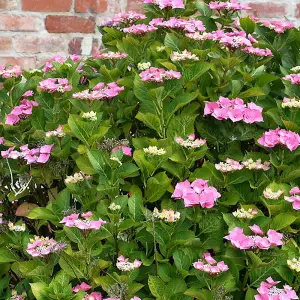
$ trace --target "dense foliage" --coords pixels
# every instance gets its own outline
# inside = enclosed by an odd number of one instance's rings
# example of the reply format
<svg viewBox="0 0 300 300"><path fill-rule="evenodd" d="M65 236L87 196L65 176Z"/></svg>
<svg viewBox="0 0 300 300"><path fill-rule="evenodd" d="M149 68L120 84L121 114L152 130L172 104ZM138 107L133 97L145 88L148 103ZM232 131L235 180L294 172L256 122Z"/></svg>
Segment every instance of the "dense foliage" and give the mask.
<svg viewBox="0 0 300 300"><path fill-rule="evenodd" d="M290 21L260 21L254 18L238 16L240 10L249 8L244 4L223 2L168 0L145 0L145 14L131 12L118 15L100 24L105 50L94 58L68 57L53 57L41 70L21 70L19 66L0 67L0 77L4 84L0 94L1 176L0 299L71 300L113 298L124 300L135 299L189 299L298 299L300 280L299 228L300 220L300 146L300 73L300 34Z"/></svg>

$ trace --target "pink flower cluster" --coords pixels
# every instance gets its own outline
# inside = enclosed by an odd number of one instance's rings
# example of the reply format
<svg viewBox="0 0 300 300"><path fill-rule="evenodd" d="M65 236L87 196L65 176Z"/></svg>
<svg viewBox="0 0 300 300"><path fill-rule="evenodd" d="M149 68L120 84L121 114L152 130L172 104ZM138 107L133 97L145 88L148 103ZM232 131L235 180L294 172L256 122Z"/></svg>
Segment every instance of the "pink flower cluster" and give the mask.
<svg viewBox="0 0 300 300"><path fill-rule="evenodd" d="M62 93L73 90L72 89L72 86L68 84L68 79L64 78L50 78L40 82L38 88L43 91L46 91L50 93L58 92Z"/></svg>
<svg viewBox="0 0 300 300"><path fill-rule="evenodd" d="M287 30L290 29L295 28L295 26L293 22L289 21L282 21L273 20L269 21L263 21L261 22L263 26L267 27L272 30L273 30L278 33L283 33Z"/></svg>
<svg viewBox="0 0 300 300"><path fill-rule="evenodd" d="M216 189L216 188L208 185L208 180L197 179L191 183L187 180L176 184L174 192L171 197L175 199L183 199L185 207L189 207L199 205L203 208L212 208L215 204L216 200L222 196Z"/></svg>
<svg viewBox="0 0 300 300"><path fill-rule="evenodd" d="M114 148L113 148L111 152L114 153L121 149L124 155L128 156L132 156L132 148L129 147L125 145L120 145L122 146L117 146Z"/></svg>
<svg viewBox="0 0 300 300"><path fill-rule="evenodd" d="M206 262L206 265L202 260L198 260L198 262L194 262L193 264L194 268L203 272L209 273L210 275L214 275L219 274L223 272L226 272L229 268L224 262L224 261L217 262L211 255L209 252L203 254L203 257Z"/></svg>
<svg viewBox="0 0 300 300"><path fill-rule="evenodd" d="M111 27L118 27L122 24L131 24L139 20L143 20L147 18L146 15L132 11L127 12L129 13L121 13L117 14L111 18L108 19L100 24L100 26Z"/></svg>
<svg viewBox="0 0 300 300"><path fill-rule="evenodd" d="M194 149L203 146L207 141L203 139L196 138L195 133L188 135L187 139L185 140L181 137L177 137L175 140L178 144L185 148Z"/></svg>
<svg viewBox="0 0 300 300"><path fill-rule="evenodd" d="M288 285L284 285L283 289L277 288L276 285L281 282L279 281L275 281L271 278L273 277L268 277L265 282L261 282L260 287L256 290L260 293L259 294L255 296L255 300L286 300L299 299L294 290Z"/></svg>
<svg viewBox="0 0 300 300"><path fill-rule="evenodd" d="M266 56L273 57L273 54L270 49L266 48L267 49L263 49L254 47L250 46L252 47L247 47L241 50L243 52L251 54L262 57L268 57Z"/></svg>
<svg viewBox="0 0 300 300"><path fill-rule="evenodd" d="M236 0L232 0L232 2L220 2L214 1L216 2L210 2L209 4L209 8L213 10L228 10L237 11L244 10L248 10L251 8L246 4L241 3L234 1Z"/></svg>
<svg viewBox="0 0 300 300"><path fill-rule="evenodd" d="M293 187L289 192L291 196L289 198L288 196L284 196L284 199L289 202L291 202L294 209L296 210L300 210L300 191L299 187Z"/></svg>
<svg viewBox="0 0 300 300"><path fill-rule="evenodd" d="M142 262L136 259L135 259L133 263L129 262L129 258L124 258L124 256L121 256L117 258L117 261L116 266L119 270L124 271L131 271L138 268L142 265Z"/></svg>
<svg viewBox="0 0 300 300"><path fill-rule="evenodd" d="M293 74L285 75L287 76L283 77L283 80L290 81L292 85L293 84L296 85L300 84L300 74L298 73L297 74Z"/></svg>
<svg viewBox="0 0 300 300"><path fill-rule="evenodd" d="M92 212L86 212L88 213L76 214L71 214L70 216L64 217L62 221L59 222L66 225L64 226L71 227L76 227L82 230L98 230L102 227L100 226L107 224L107 222L102 220L100 217L98 220L93 220L89 219L93 216ZM80 216L82 218L79 218L79 214Z"/></svg>
<svg viewBox="0 0 300 300"><path fill-rule="evenodd" d="M175 9L178 8L183 9L185 8L184 4L182 0L144 0L144 3L149 4L151 4L158 5L160 9L169 8Z"/></svg>
<svg viewBox="0 0 300 300"><path fill-rule="evenodd" d="M91 289L93 287L89 285L84 282L83 282L79 285L76 286L71 290L75 293L77 293L82 290L83 291L87 291Z"/></svg>
<svg viewBox="0 0 300 300"><path fill-rule="evenodd" d="M128 55L127 53L115 52L109 51L107 52L101 53L94 56L93 57L97 59L102 59L106 60L113 59L118 60L128 57Z"/></svg>
<svg viewBox="0 0 300 300"><path fill-rule="evenodd" d="M0 77L7 78L9 78L18 77L22 75L22 71L21 67L17 65L13 66L5 67L0 65Z"/></svg>
<svg viewBox="0 0 300 300"><path fill-rule="evenodd" d="M262 137L258 139L258 143L263 146L270 148L272 148L276 146L277 145L283 145L287 147L290 151L294 151L295 150L299 147L300 143L300 135L291 131L286 130L278 128L275 130L270 130L264 133Z"/></svg>
<svg viewBox="0 0 300 300"><path fill-rule="evenodd" d="M14 151L15 147L12 147L5 151L1 151L1 154L3 158L8 158L16 160L16 159L23 158L27 163L28 164L41 163L43 164L47 162L50 158L51 151L54 145L45 145L38 148L28 149L28 145L24 145L20 147L20 151L15 150Z"/></svg>
<svg viewBox="0 0 300 300"><path fill-rule="evenodd" d="M181 78L181 76L180 72L178 72L171 70L166 70L162 68L160 68L152 67L140 73L140 76L143 82L144 81L163 82L164 80L179 79Z"/></svg>
<svg viewBox="0 0 300 300"><path fill-rule="evenodd" d="M27 253L34 257L43 257L48 255L51 253L57 252L62 250L66 248L67 244L58 242L51 238L51 239L43 237L35 236L34 239L30 239L30 243L27 246Z"/></svg>
<svg viewBox="0 0 300 300"><path fill-rule="evenodd" d="M93 100L110 99L115 97L119 95L119 93L123 91L125 87L122 87L118 86L116 82L111 82L113 83L104 84L106 83L100 83L96 85L93 89L93 91L85 90L81 92L75 93L71 96L75 99L89 100Z"/></svg>
<svg viewBox="0 0 300 300"><path fill-rule="evenodd" d="M234 247L244 250L256 248L261 249L268 249L272 246L279 246L283 244L282 239L284 234L279 233L274 230L268 229L267 236L261 237L264 233L258 225L254 224L253 226L248 226L255 235L245 236L243 228L235 227L228 235L224 237L227 241L228 239Z"/></svg>
<svg viewBox="0 0 300 300"><path fill-rule="evenodd" d="M31 101L26 99L23 99L19 105L13 108L13 109L7 116L5 123L7 125L13 125L18 124L21 120L26 119L32 114L32 110L34 106L36 107L40 105L35 101Z"/></svg>
<svg viewBox="0 0 300 300"><path fill-rule="evenodd" d="M202 22L202 21L194 19L181 19L173 17L172 17L166 21L163 20L163 18L158 18L154 19L149 23L151 26L176 29L180 29L184 31L185 32L191 33L200 32L204 32L205 28Z"/></svg>
<svg viewBox="0 0 300 300"><path fill-rule="evenodd" d="M246 123L263 122L262 111L263 109L259 106L252 102L245 104L243 100L239 98L236 98L232 100L221 96L217 102L210 102L206 103L204 110L204 115L211 115L219 120L225 120L229 119L233 122L237 122L242 120Z"/></svg>
<svg viewBox="0 0 300 300"><path fill-rule="evenodd" d="M133 25L129 27L123 29L124 34L125 33L128 33L136 35L140 35L155 31L157 30L157 28L151 25L141 24L136 24L138 25Z"/></svg>
<svg viewBox="0 0 300 300"><path fill-rule="evenodd" d="M61 64L65 63L68 59L71 59L74 63L80 60L81 58L81 56L77 55L71 55L68 57L58 56L54 56L48 61L46 63L42 70L43 72L47 72L52 71L54 70L54 66L53 66L52 62L60 63Z"/></svg>

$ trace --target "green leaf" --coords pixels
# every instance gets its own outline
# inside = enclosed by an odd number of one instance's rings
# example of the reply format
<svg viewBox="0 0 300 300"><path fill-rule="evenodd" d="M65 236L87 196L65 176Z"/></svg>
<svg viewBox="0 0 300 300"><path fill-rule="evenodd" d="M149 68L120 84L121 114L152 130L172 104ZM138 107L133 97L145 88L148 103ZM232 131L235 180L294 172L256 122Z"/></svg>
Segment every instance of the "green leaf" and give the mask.
<svg viewBox="0 0 300 300"><path fill-rule="evenodd" d="M128 205L129 211L132 217L135 221L140 221L142 218L142 212L143 202L142 193L138 186L133 185L130 191L131 195L128 200Z"/></svg>
<svg viewBox="0 0 300 300"><path fill-rule="evenodd" d="M94 149L90 149L92 150L88 150L88 157L91 164L97 173L102 177L108 180L108 178L106 170L106 159L105 154L103 151Z"/></svg>
<svg viewBox="0 0 300 300"><path fill-rule="evenodd" d="M64 253L63 255L60 255L59 264L63 271L73 278L85 278L85 275L83 271L82 271L85 267L86 269L85 261L83 260L77 259Z"/></svg>
<svg viewBox="0 0 300 300"><path fill-rule="evenodd" d="M270 227L271 229L278 230L284 229L286 227L294 223L297 219L293 214L289 213L281 213L274 217L274 218L271 222Z"/></svg>
<svg viewBox="0 0 300 300"><path fill-rule="evenodd" d="M253 87L239 94L238 97L244 99L252 97L264 96L265 94L263 90L261 88L257 87Z"/></svg>
<svg viewBox="0 0 300 300"><path fill-rule="evenodd" d="M47 297L43 293L48 286L46 283L42 282L38 282L34 283L30 283L31 289L33 294L37 300L45 300L46 298Z"/></svg>
<svg viewBox="0 0 300 300"><path fill-rule="evenodd" d="M165 285L165 284L160 278L150 275L149 276L148 281L148 285L151 292L154 297L156 297L161 298L164 294L166 290Z"/></svg>
<svg viewBox="0 0 300 300"><path fill-rule="evenodd" d="M254 21L249 17L244 17L246 18L241 18L239 19L241 27L242 27L247 34L252 33L255 31L255 27L256 25Z"/></svg>
<svg viewBox="0 0 300 300"><path fill-rule="evenodd" d="M179 46L180 42L178 38L173 34L169 33L167 33L165 37L164 43L165 45L166 46L172 49L172 50L179 51L180 51Z"/></svg>
<svg viewBox="0 0 300 300"><path fill-rule="evenodd" d="M173 257L175 265L178 271L179 270L188 270L190 267L192 262L188 255L183 251L181 250L175 250L173 254Z"/></svg>
<svg viewBox="0 0 300 300"><path fill-rule="evenodd" d="M211 17L212 13L212 11L206 3L199 0L197 0L196 3L196 8L199 10L202 15L203 16L207 17Z"/></svg>
<svg viewBox="0 0 300 300"><path fill-rule="evenodd" d="M76 228L72 228L64 226L64 233L65 231L66 235L69 239L71 241L78 244L82 244L83 236L80 230Z"/></svg>
<svg viewBox="0 0 300 300"><path fill-rule="evenodd" d="M18 257L10 250L6 248L0 248L0 262L1 264L6 263L13 262L18 260Z"/></svg>
<svg viewBox="0 0 300 300"><path fill-rule="evenodd" d="M161 136L161 127L160 120L158 116L150 113L144 113L138 112L136 116L136 119L140 120L142 122L148 127L154 130Z"/></svg>
<svg viewBox="0 0 300 300"><path fill-rule="evenodd" d="M148 179L146 188L145 193L145 198L146 198L148 202L154 202L160 199L165 193L169 188L171 183L171 179L169 179L165 172L161 172L152 177Z"/></svg>
<svg viewBox="0 0 300 300"><path fill-rule="evenodd" d="M80 120L78 116L70 115L68 120L68 124L74 135L88 146L89 146L88 140L89 140L91 132L90 131L90 126L86 125L89 124L85 122L81 120Z"/></svg>
<svg viewBox="0 0 300 300"><path fill-rule="evenodd" d="M183 77L185 81L192 81L197 79L203 74L209 70L212 66L212 64L205 62L201 61L201 62L194 63L192 67L188 68L185 69L183 73Z"/></svg>
<svg viewBox="0 0 300 300"><path fill-rule="evenodd" d="M46 208L42 207L39 207L35 208L29 213L27 217L30 219L41 220L45 220L49 221L58 222L59 221L59 217L55 215L54 214L52 211Z"/></svg>

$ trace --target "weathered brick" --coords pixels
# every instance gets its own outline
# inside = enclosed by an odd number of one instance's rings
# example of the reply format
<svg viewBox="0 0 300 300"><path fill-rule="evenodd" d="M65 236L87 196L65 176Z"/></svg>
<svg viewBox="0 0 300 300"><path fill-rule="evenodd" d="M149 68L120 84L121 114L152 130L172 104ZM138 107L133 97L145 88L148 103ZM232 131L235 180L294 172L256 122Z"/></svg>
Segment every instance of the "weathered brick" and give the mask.
<svg viewBox="0 0 300 300"><path fill-rule="evenodd" d="M283 18L286 14L286 5L282 3L282 4L270 2L264 2L260 3L249 3L250 8L251 6L251 11L248 12L256 17L263 18L273 18L278 17Z"/></svg>
<svg viewBox="0 0 300 300"><path fill-rule="evenodd" d="M12 51L12 41L10 37L0 37L0 52L3 53L8 53Z"/></svg>
<svg viewBox="0 0 300 300"><path fill-rule="evenodd" d="M60 52L65 52L67 47L66 46L66 39L62 37L54 36L45 36L39 38L40 44L39 46L42 53L53 52L51 53Z"/></svg>
<svg viewBox="0 0 300 300"><path fill-rule="evenodd" d="M91 17L89 18L83 18L75 16L58 16L50 15L46 17L45 25L46 23L46 29L51 33L77 33L75 32L82 33L94 33L95 31L95 19Z"/></svg>
<svg viewBox="0 0 300 300"><path fill-rule="evenodd" d="M127 5L126 10L128 11L132 10L137 11L141 11L143 7L143 1L137 0L127 0Z"/></svg>
<svg viewBox="0 0 300 300"><path fill-rule="evenodd" d="M17 8L17 0L0 0L0 9L7 10L12 10Z"/></svg>
<svg viewBox="0 0 300 300"><path fill-rule="evenodd" d="M70 11L72 4L72 0L52 0L48 1L42 0L23 0L22 3L22 10L27 11L33 11L60 12L66 12Z"/></svg>
<svg viewBox="0 0 300 300"><path fill-rule="evenodd" d="M296 18L300 18L300 4L297 4L296 7L295 16Z"/></svg>
<svg viewBox="0 0 300 300"><path fill-rule="evenodd" d="M21 53L37 53L40 51L39 48L39 41L38 37L34 36L18 36L20 37L15 37L15 48L16 52Z"/></svg>
<svg viewBox="0 0 300 300"><path fill-rule="evenodd" d="M37 17L26 16L8 15L4 14L0 14L0 31L25 31L32 32L39 31L39 27L40 21Z"/></svg>
<svg viewBox="0 0 300 300"><path fill-rule="evenodd" d="M69 54L76 54L81 55L82 53L82 48L81 50L82 42L83 38L73 38L69 43L68 48Z"/></svg>
<svg viewBox="0 0 300 300"><path fill-rule="evenodd" d="M34 57L0 57L0 65L19 65L23 67L24 68L35 68L36 66L36 58Z"/></svg>
<svg viewBox="0 0 300 300"><path fill-rule="evenodd" d="M79 12L81 13L85 12L98 13L105 12L107 9L107 0L75 0L75 12Z"/></svg>

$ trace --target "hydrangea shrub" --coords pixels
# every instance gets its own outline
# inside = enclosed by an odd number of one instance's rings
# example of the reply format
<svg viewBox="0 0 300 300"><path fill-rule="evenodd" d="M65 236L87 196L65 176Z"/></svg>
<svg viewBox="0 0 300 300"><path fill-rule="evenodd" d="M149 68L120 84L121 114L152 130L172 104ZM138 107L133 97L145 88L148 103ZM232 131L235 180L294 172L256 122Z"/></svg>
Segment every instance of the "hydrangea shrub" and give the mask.
<svg viewBox="0 0 300 300"><path fill-rule="evenodd" d="M131 12L118 14L99 25L105 48L96 57L84 58L76 55L51 58L42 69L23 70L18 66L1 66L0 114L1 180L0 299L123 300L262 299L298 299L300 280L299 226L300 222L300 104L300 33L290 21L262 21L239 13L250 8L246 5L236 2L165 0L145 0L144 13Z"/></svg>

